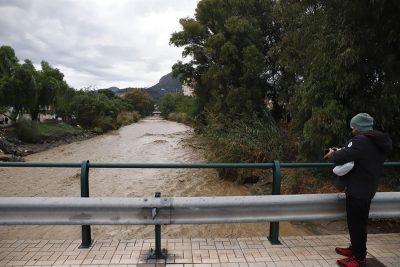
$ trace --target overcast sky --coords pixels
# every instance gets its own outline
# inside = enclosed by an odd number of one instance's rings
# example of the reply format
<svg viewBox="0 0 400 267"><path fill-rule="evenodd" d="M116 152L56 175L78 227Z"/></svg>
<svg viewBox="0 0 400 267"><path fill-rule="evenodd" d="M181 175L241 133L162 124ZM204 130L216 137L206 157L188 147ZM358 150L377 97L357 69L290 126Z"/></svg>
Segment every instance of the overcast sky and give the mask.
<svg viewBox="0 0 400 267"><path fill-rule="evenodd" d="M180 59L182 49L169 45L169 40L171 33L181 30L179 19L185 17L193 17L198 0L41 0L0 0L0 45L9 45L13 47L19 60L29 59L38 67L43 59L64 73L65 79L69 85L77 89L89 86L96 86L100 88L115 86L120 88L133 87L147 87L156 84L161 77L170 72L173 64Z"/></svg>

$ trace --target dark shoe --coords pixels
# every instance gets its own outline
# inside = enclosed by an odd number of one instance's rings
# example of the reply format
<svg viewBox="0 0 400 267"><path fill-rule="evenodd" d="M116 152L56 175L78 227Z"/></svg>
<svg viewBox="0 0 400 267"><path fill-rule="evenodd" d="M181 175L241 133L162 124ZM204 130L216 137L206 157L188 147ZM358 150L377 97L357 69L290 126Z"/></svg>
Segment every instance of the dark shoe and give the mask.
<svg viewBox="0 0 400 267"><path fill-rule="evenodd" d="M353 255L352 251L352 247L350 246L347 248L336 247L335 250L336 253L341 255L343 256L352 257Z"/></svg>
<svg viewBox="0 0 400 267"><path fill-rule="evenodd" d="M359 260L354 257L349 257L349 258L338 260L337 262L339 266L348 267L366 267L367 260L365 258L360 260Z"/></svg>

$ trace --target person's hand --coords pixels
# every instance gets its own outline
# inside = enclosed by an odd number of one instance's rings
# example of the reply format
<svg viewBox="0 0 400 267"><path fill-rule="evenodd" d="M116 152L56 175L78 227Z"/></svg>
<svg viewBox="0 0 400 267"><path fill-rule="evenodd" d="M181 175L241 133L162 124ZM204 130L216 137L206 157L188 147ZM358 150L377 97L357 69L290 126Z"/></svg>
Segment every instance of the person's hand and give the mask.
<svg viewBox="0 0 400 267"><path fill-rule="evenodd" d="M329 151L324 155L323 159L330 159L332 155L337 149L336 147L332 148L329 148Z"/></svg>

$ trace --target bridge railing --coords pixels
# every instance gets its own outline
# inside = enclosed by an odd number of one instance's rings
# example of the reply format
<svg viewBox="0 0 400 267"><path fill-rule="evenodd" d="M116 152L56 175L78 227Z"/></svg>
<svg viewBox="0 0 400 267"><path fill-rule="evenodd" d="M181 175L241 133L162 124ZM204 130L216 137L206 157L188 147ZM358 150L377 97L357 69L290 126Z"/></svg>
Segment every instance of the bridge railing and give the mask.
<svg viewBox="0 0 400 267"><path fill-rule="evenodd" d="M345 207L345 194L334 194L282 195L227 197L161 197L157 195L153 198L70 198L16 197L0 197L0 225L16 224L53 225L86 225L93 224L106 225L110 224L115 225L119 224L130 225L155 225L155 250L151 249L147 257L153 259L166 259L167 251L161 248L161 225L180 224L263 222L278 222L282 220L294 221L303 220L323 220L342 219L346 218ZM400 218L400 192L381 192L376 195L372 202L370 213L370 218Z"/></svg>
<svg viewBox="0 0 400 267"><path fill-rule="evenodd" d="M0 197L0 224L7 225L80 225L84 224L99 225L161 225L184 224L211 224L261 222L333 220L344 219L346 215L345 208L345 193L340 193L322 194L280 195L248 196L200 197L165 197L137 198L101 197L88 198L70 197ZM372 202L370 212L370 218L395 218L400 217L400 192L378 192Z"/></svg>
<svg viewBox="0 0 400 267"><path fill-rule="evenodd" d="M81 198L89 198L89 172L90 168L198 168L218 169L225 168L233 168L272 169L273 173L272 195L281 195L281 168L324 168L333 167L332 163L282 163L276 160L271 163L90 163L88 160L81 163L52 163L18 162L0 162L0 167L32 167L71 168L81 168L80 180L81 190ZM275 219L264 217L263 221L270 221L269 241L273 244L279 244L279 220L294 220L301 217L294 217L291 215L288 217L280 217ZM86 248L90 247L92 243L90 226L91 222L87 219L82 221L82 242L81 247ZM385 167L392 168L396 168L400 167L400 162L385 162ZM277 202L277 208L279 212L283 207ZM152 211L156 212L161 208L154 206ZM239 222L238 217L230 219L234 222ZM159 225L156 220L152 220L152 224ZM319 218L315 213L311 218ZM194 210L187 207L186 212ZM265 200L262 205L268 206ZM255 214L251 214L254 218L258 218ZM245 210L249 207L243 204ZM251 200L242 197L242 200ZM161 201L166 198L158 198ZM272 200L266 198L267 202ZM207 219L202 222L206 223ZM290 200L293 200L291 195ZM299 208L294 206L294 209ZM196 203L190 203L194 205ZM320 210L318 212L324 212Z"/></svg>

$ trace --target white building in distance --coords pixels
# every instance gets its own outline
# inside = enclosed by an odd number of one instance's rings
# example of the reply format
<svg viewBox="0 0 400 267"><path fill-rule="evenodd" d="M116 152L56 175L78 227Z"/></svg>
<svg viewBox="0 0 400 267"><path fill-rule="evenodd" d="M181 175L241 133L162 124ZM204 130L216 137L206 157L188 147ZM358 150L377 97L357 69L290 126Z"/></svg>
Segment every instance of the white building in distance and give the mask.
<svg viewBox="0 0 400 267"><path fill-rule="evenodd" d="M194 89L186 84L187 83L183 83L182 85L182 89L183 95L188 96L193 96L193 93Z"/></svg>

